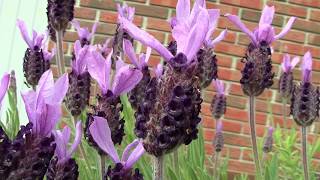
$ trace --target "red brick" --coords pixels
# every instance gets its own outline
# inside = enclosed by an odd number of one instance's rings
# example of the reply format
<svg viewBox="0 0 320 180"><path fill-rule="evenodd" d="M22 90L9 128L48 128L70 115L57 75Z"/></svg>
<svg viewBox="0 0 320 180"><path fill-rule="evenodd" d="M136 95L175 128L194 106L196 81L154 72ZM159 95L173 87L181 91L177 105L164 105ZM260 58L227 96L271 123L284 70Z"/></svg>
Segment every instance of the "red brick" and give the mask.
<svg viewBox="0 0 320 180"><path fill-rule="evenodd" d="M164 6L169 7L175 8L177 3L177 0L151 0L150 3L154 5Z"/></svg>
<svg viewBox="0 0 320 180"><path fill-rule="evenodd" d="M169 32L171 32L171 28L169 23L165 20L163 19L153 18L149 17L148 20L147 27L148 29L159 30Z"/></svg>
<svg viewBox="0 0 320 180"><path fill-rule="evenodd" d="M260 125L256 124L256 135L259 137L263 137L265 134L267 130L266 126L262 125ZM250 126L248 122L247 124L244 124L243 127L243 133L248 135L251 136Z"/></svg>
<svg viewBox="0 0 320 180"><path fill-rule="evenodd" d="M218 67L222 67L220 66L230 68L232 64L232 57L220 54L219 55L218 53L216 57L218 61L217 60Z"/></svg>
<svg viewBox="0 0 320 180"><path fill-rule="evenodd" d="M128 5L134 7L135 7L135 11L137 15L152 17L154 17L166 19L168 16L168 8L159 7L151 5L145 5L133 3L129 3L128 1Z"/></svg>
<svg viewBox="0 0 320 180"><path fill-rule="evenodd" d="M213 9L220 9L220 10L221 15L228 14L226 13L233 14L238 14L239 8L236 6L225 5L221 4L217 4L209 2L207 2L207 8L210 9L208 8Z"/></svg>
<svg viewBox="0 0 320 180"><path fill-rule="evenodd" d="M290 3L293 3L301 5L314 7L319 8L320 6L320 1L314 0L289 0Z"/></svg>
<svg viewBox="0 0 320 180"><path fill-rule="evenodd" d="M220 0L220 3L224 4L228 4L237 6L249 8L256 9L261 9L262 7L262 1L258 0L250 0L252 1L244 0Z"/></svg>
<svg viewBox="0 0 320 180"><path fill-rule="evenodd" d="M228 165L229 170L232 171L241 173L246 172L252 174L256 173L255 172L255 167L253 163L244 162L233 160L229 160Z"/></svg>
<svg viewBox="0 0 320 180"><path fill-rule="evenodd" d="M311 14L310 18L311 20L320 21L320 10L311 10Z"/></svg>
<svg viewBox="0 0 320 180"><path fill-rule="evenodd" d="M293 16L305 18L307 15L307 8L306 8L302 6L294 6L286 3L274 2L270 2L267 4L272 5L274 5L277 14L281 14Z"/></svg>
<svg viewBox="0 0 320 180"><path fill-rule="evenodd" d="M245 54L246 48L243 46L237 45L233 45L229 43L222 42L218 43L215 47L215 52L218 52L230 55L239 56L241 57L242 56Z"/></svg>
<svg viewBox="0 0 320 180"><path fill-rule="evenodd" d="M82 8L76 7L75 9L74 16L77 18L81 18L85 19L94 20L96 16L96 10L88 8Z"/></svg>
<svg viewBox="0 0 320 180"><path fill-rule="evenodd" d="M225 116L224 114L224 118L232 120L236 120L246 122L248 122L248 112L246 110L242 110L234 108L230 108L230 106L227 110Z"/></svg>

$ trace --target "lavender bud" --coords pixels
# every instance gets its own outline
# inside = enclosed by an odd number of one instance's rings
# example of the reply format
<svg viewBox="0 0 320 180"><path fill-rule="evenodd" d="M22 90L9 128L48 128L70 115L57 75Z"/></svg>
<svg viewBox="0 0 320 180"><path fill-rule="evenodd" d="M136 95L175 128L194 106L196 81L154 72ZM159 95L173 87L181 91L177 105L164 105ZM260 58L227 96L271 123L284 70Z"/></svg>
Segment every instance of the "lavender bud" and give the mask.
<svg viewBox="0 0 320 180"><path fill-rule="evenodd" d="M211 103L211 110L213 117L217 120L218 120L225 114L226 110L226 97L224 95L216 94L213 98L213 99Z"/></svg>
<svg viewBox="0 0 320 180"><path fill-rule="evenodd" d="M81 113L89 103L90 93L91 82L89 73L87 72L80 74L78 74L73 71L69 74L69 87L68 91L66 95L66 105L69 111L71 112L72 116L79 116Z"/></svg>
<svg viewBox="0 0 320 180"><path fill-rule="evenodd" d="M173 55L175 56L177 53L177 42L175 41L171 41L168 46L167 48L172 54Z"/></svg>
<svg viewBox="0 0 320 180"><path fill-rule="evenodd" d="M265 139L264 145L263 147L263 151L264 153L268 153L272 151L273 141L273 131L274 131L273 127L269 127L268 132L268 134L266 138Z"/></svg>
<svg viewBox="0 0 320 180"><path fill-rule="evenodd" d="M291 71L289 72L284 72L280 77L279 84L279 88L280 96L285 99L290 98L293 88L293 75Z"/></svg>
<svg viewBox="0 0 320 180"><path fill-rule="evenodd" d="M221 152L223 148L224 144L224 140L223 133L222 128L223 130L223 125L221 121L219 120L217 124L215 136L213 143L216 152Z"/></svg>
<svg viewBox="0 0 320 180"><path fill-rule="evenodd" d="M126 180L142 180L144 179L142 174L138 171L140 170L136 168L134 171L134 173L132 173L132 169L126 170L121 163L117 163L113 169L111 166L109 166L106 174L105 177L106 180L117 180L121 179Z"/></svg>
<svg viewBox="0 0 320 180"><path fill-rule="evenodd" d="M41 77L43 73L49 69L50 69L50 61L45 60L44 57L42 50L40 47L36 47L33 49L28 48L25 53L23 65L23 69L24 75L28 84L32 86L36 86Z"/></svg>
<svg viewBox="0 0 320 180"><path fill-rule="evenodd" d="M54 157L50 162L46 176L48 180L67 180L65 179L72 180L77 180L79 175L78 168L78 166L75 160L74 159L70 159L64 163L63 164L59 164L58 162L58 158L56 157Z"/></svg>
<svg viewBox="0 0 320 180"><path fill-rule="evenodd" d="M294 121L300 126L310 126L313 122L319 116L318 112L319 112L320 101L319 97L320 95L319 88L317 88L310 82L303 82L299 85L294 87L291 99L291 115L292 113Z"/></svg>
<svg viewBox="0 0 320 180"><path fill-rule="evenodd" d="M52 28L58 31L65 31L67 28L68 24L74 17L74 10L75 0L48 0L47 11L48 22Z"/></svg>
<svg viewBox="0 0 320 180"><path fill-rule="evenodd" d="M244 94L248 95L249 96L258 96L263 92L265 88L269 88L273 85L273 81L274 73L272 72L271 51L270 47L269 47L268 43L264 42L261 42L259 46L257 47L252 44L249 45L248 48L246 55L243 59L245 63L245 67L242 71L242 77L240 81Z"/></svg>
<svg viewBox="0 0 320 180"><path fill-rule="evenodd" d="M196 71L196 75L199 77L201 85L201 88L205 88L209 86L213 79L217 79L218 78L217 71L218 73L217 61L216 57L213 53L212 49L200 49L197 54L197 60L198 62Z"/></svg>

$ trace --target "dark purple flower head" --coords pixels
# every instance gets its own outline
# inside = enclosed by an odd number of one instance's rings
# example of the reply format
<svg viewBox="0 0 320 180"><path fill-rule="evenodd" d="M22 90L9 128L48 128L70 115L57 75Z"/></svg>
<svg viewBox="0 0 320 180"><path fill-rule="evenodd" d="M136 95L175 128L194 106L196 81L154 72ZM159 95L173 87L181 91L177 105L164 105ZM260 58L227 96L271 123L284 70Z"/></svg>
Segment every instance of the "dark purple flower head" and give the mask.
<svg viewBox="0 0 320 180"><path fill-rule="evenodd" d="M151 55L151 50L153 50L149 47L148 46L146 54L141 53L137 59L134 49L134 48L129 40L124 39L123 46L124 51L125 53L128 57L132 64L136 65L134 66L141 70L145 67L146 67L148 62Z"/></svg>
<svg viewBox="0 0 320 180"><path fill-rule="evenodd" d="M217 79L213 81L215 85L216 92L217 92L215 96L213 98L211 104L211 110L213 117L217 120L218 120L225 114L226 110L226 101L225 90L224 85L222 81Z"/></svg>
<svg viewBox="0 0 320 180"><path fill-rule="evenodd" d="M114 96L118 96L124 93L126 93L133 89L139 82L142 78L142 74L140 70L133 68L128 65L126 65L123 61L119 59L116 64L116 69L114 78L111 86L110 87L111 81L111 60L112 52L108 55L106 59L100 53L95 50L91 51L90 64L88 64L88 70L90 74L98 83L103 94L107 94L108 90L112 92Z"/></svg>
<svg viewBox="0 0 320 180"><path fill-rule="evenodd" d="M71 129L70 128L66 126L62 131L58 130L53 131L55 138L56 147L55 154L56 155L58 159L58 163L62 164L66 162L70 159L72 155L76 150L78 146L81 142L82 132L81 122L79 120L76 125L76 127L74 141L70 148L68 150L68 145L70 138L71 133Z"/></svg>
<svg viewBox="0 0 320 180"><path fill-rule="evenodd" d="M87 72L87 62L90 58L91 53L89 51L90 46L86 45L82 47L81 48L81 44L79 40L77 40L74 45L74 50L75 58L72 62L72 69L75 73L79 75L84 73Z"/></svg>
<svg viewBox="0 0 320 180"><path fill-rule="evenodd" d="M286 54L285 54L283 58L283 61L281 65L283 72L280 77L279 82L279 91L282 98L286 99L290 97L293 89L293 75L292 71L295 66L299 63L300 60L299 57L294 57L290 63L290 55Z"/></svg>
<svg viewBox="0 0 320 180"><path fill-rule="evenodd" d="M10 78L10 74L6 73L2 76L0 87L0 108L1 110L2 102L7 91L9 86Z"/></svg>
<svg viewBox="0 0 320 180"><path fill-rule="evenodd" d="M291 60L290 61L290 56L289 54L285 54L283 58L283 63L282 61L281 65L283 72L286 72L287 73L293 70L295 66L299 63L300 59L300 58L296 56L297 57L295 57Z"/></svg>
<svg viewBox="0 0 320 180"><path fill-rule="evenodd" d="M75 20L73 20L72 23L73 27L74 26L77 31L79 38L81 42L82 43L84 43L81 45L85 45L85 44L89 45L91 40L92 39L94 34L96 31L98 24L96 21L94 24L93 24L91 32L89 31L88 27L85 27L81 28L80 25L79 21Z"/></svg>
<svg viewBox="0 0 320 180"><path fill-rule="evenodd" d="M135 140L125 148L124 152L123 150L122 158L120 159L112 141L111 136L111 132L108 124L106 119L102 118L103 117L94 116L94 122L90 125L89 129L91 133L94 140L103 151L110 157L114 164L120 163L122 164L124 169L127 170L131 169L136 161L140 160L139 159L145 152L144 148L141 141L137 140Z"/></svg>
<svg viewBox="0 0 320 180"><path fill-rule="evenodd" d="M60 120L62 112L61 111L61 105L65 95L68 89L68 77L66 73L61 77L54 83L53 75L51 70L48 70L42 75L37 88L36 91L31 90L31 91L22 94L22 95L29 120L33 124L32 133L36 136L41 137L45 137L51 134L51 132L54 128L58 121Z"/></svg>
<svg viewBox="0 0 320 180"><path fill-rule="evenodd" d="M262 12L261 19L260 17L259 25L254 31L254 32L250 31L241 21L239 17L235 15L228 14L224 15L232 22L243 32L250 38L254 46L259 47L262 42L266 43L269 45L274 41L283 37L291 28L296 18L297 17L291 17L286 25L281 32L277 35L275 35L275 32L274 27L271 26L275 12L275 10L274 6L265 6Z"/></svg>
<svg viewBox="0 0 320 180"><path fill-rule="evenodd" d="M221 152L224 146L223 128L223 124L221 120L218 120L215 134L214 142L213 142L215 149L216 152Z"/></svg>
<svg viewBox="0 0 320 180"><path fill-rule="evenodd" d="M133 21L135 12L135 8L133 7L129 7L125 2L122 6L119 4L117 4L118 18L118 19L123 18L124 18L131 22Z"/></svg>
<svg viewBox="0 0 320 180"><path fill-rule="evenodd" d="M302 80L305 82L310 82L312 75L312 56L309 50L308 52L306 52L303 58L303 60L301 66L302 76Z"/></svg>

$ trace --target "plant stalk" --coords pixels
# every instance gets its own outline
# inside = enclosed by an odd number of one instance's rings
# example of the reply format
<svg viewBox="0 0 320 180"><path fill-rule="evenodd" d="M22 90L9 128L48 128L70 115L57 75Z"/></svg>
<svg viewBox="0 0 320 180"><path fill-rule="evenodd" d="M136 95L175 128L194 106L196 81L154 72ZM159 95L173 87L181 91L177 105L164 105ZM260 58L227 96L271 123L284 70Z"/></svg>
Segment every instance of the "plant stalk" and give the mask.
<svg viewBox="0 0 320 180"><path fill-rule="evenodd" d="M309 171L308 167L307 150L307 132L306 132L307 130L305 126L302 126L301 129L302 135L301 133L302 139L301 137L302 145L302 152L303 164L304 174L304 178L305 180L309 180Z"/></svg>
<svg viewBox="0 0 320 180"><path fill-rule="evenodd" d="M56 44L57 48L56 63L57 63L59 76L61 76L65 71L64 59L63 44L63 31L57 31L56 29Z"/></svg>
<svg viewBox="0 0 320 180"><path fill-rule="evenodd" d="M180 171L179 166L179 160L178 153L178 149L176 149L173 153L173 162L174 160L173 164L176 172L179 176Z"/></svg>
<svg viewBox="0 0 320 180"><path fill-rule="evenodd" d="M287 99L285 98L283 98L282 103L283 103L282 106L283 109L282 110L283 116L284 128L287 129Z"/></svg>
<svg viewBox="0 0 320 180"><path fill-rule="evenodd" d="M153 180L163 180L163 170L164 156L159 156L161 157L154 157L154 165L153 174L154 172L153 176Z"/></svg>
<svg viewBox="0 0 320 180"><path fill-rule="evenodd" d="M214 170L213 174L216 180L219 180L220 178L218 171L219 173L219 166L220 166L219 162L220 156L220 152L216 152L214 156L215 156L214 159Z"/></svg>
<svg viewBox="0 0 320 180"><path fill-rule="evenodd" d="M106 162L106 156L104 154L100 154L101 162L100 160L101 166L101 179L104 180L104 175L106 168L105 166Z"/></svg>
<svg viewBox="0 0 320 180"><path fill-rule="evenodd" d="M251 135L252 148L253 152L255 165L256 170L256 174L260 177L256 179L258 179L262 178L261 169L261 164L259 158L257 143L256 134L255 123L255 97L253 96L249 96L249 120Z"/></svg>

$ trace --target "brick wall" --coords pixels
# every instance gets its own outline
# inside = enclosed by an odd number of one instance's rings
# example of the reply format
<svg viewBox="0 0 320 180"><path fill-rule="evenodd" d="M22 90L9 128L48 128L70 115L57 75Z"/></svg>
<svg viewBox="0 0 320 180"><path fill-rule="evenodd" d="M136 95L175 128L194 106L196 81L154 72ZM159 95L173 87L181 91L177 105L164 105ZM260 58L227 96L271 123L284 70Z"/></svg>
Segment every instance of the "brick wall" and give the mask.
<svg viewBox="0 0 320 180"><path fill-rule="evenodd" d="M256 114L257 120L257 133L259 137L263 136L266 130L266 125L278 124L282 126L283 122L281 116L281 104L277 90L280 71L279 64L281 63L283 53L302 56L307 50L311 51L314 58L313 71L313 81L319 84L320 78L320 1L316 0L278 0L274 1L266 1L269 5L273 4L276 8L276 14L273 23L278 33L288 20L290 16L297 16L298 18L291 31L282 39L273 44L274 53L272 58L274 65L274 71L276 75L275 82L272 89L266 90L257 100ZM225 156L228 152L230 157L229 164L229 168L230 172L243 172L254 173L254 167L251 157L251 146L249 133L249 127L247 114L248 106L248 100L243 94L239 83L242 64L240 60L244 53L249 39L225 18L221 15L215 35L223 29L228 28L228 34L224 41L218 44L215 49L217 55L219 68L219 77L226 82L229 90L227 111L223 119L224 124L225 146L223 153ZM170 40L170 27L166 21L176 12L174 10L177 0L133 0L127 1L127 5L136 7L136 14L134 22L145 29L163 43L168 43ZM99 21L99 27L94 38L94 43L103 43L106 37L113 35L116 25L116 3L112 0L78 0L75 16L80 20L82 25L92 26L94 21ZM207 0L207 8L219 8L222 14L229 13L239 15L248 27L252 28L256 26L259 20L261 10L265 3L261 0ZM214 91L210 86L204 93L204 101L202 109L203 124L205 129L204 134L206 151L207 155L212 155L214 151L211 143L214 137L215 122L212 118L209 108ZM72 30L65 35L65 49L66 53L70 54L72 48L72 44L77 38L76 33ZM159 56L154 52L150 64L152 66L159 62ZM318 131L317 125L310 128L311 132L309 137L312 139ZM296 79L300 79L300 72L295 68L294 75ZM289 126L293 125L291 118Z"/></svg>

